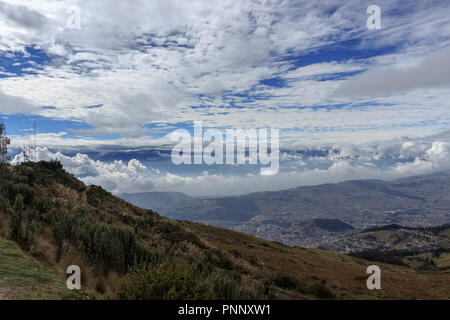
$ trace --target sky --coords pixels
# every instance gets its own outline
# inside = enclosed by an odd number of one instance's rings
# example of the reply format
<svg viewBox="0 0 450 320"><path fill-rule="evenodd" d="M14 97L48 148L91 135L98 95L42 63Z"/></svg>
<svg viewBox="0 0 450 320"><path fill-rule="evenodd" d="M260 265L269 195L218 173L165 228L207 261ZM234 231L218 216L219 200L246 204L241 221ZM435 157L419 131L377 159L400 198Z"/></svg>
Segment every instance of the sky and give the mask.
<svg viewBox="0 0 450 320"><path fill-rule="evenodd" d="M450 1L289 1L285 0L201 1L120 1L106 0L86 1L0 0L0 115L12 140L13 164L21 161L18 150L29 143L34 120L38 126L37 142L39 159L59 158L68 169L89 184L98 184L115 193L153 191L179 191L198 196L217 196L365 178L393 179L398 177L450 169L450 125ZM205 128L271 128L280 130L280 171L274 176L261 176L256 166L175 166L170 162L171 132L181 128L191 130L194 121L202 121ZM381 11L381 29L370 30L367 26L369 5L378 5Z"/></svg>

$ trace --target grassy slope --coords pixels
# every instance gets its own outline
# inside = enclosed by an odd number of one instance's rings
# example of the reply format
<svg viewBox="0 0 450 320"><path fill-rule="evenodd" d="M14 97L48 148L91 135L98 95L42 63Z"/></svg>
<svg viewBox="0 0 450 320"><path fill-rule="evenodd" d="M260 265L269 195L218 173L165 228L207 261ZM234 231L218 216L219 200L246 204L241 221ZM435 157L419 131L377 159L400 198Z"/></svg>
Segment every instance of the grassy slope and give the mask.
<svg viewBox="0 0 450 320"><path fill-rule="evenodd" d="M326 251L290 247L229 230L194 223L173 221L159 216L153 212L135 207L116 197L98 187L87 187L70 175L52 170L48 171L41 170L33 186L37 199L44 199L54 213L72 215L81 208L98 219L131 231L135 230L136 222L151 220L148 226L140 229L138 234L146 247L162 252L169 249L178 257L192 261L199 260L212 253L214 261L218 260L229 261L228 268L242 276L242 286L251 287L267 279L271 279L282 273L297 281L297 288L285 289L275 286L276 298L287 299L318 298L317 290L310 290L315 287L327 287L337 298L350 299L366 298L403 299L450 299L450 272L415 271L409 268L379 263L374 263ZM36 260L27 258L10 242L2 241L0 260L9 257L6 264L0 261L0 277L5 272L9 272L17 280L0 279L0 287L15 284L16 298L65 298L65 283L49 269L44 268L33 277L33 266L38 266ZM366 267L372 264L378 264L382 270L382 290L368 290L366 286ZM40 230L45 231L38 234L37 241L51 245L53 241L48 231L47 218L51 212L40 213ZM47 258L42 260L50 264L55 258L50 254L46 254ZM14 260L4 252L15 252L19 260ZM31 253L38 257L40 249L36 246ZM63 261L58 265L54 265L55 269L64 269ZM222 262L214 266L220 269ZM39 164L29 165L35 167Z"/></svg>
<svg viewBox="0 0 450 320"><path fill-rule="evenodd" d="M3 299L64 299L82 299L88 297L82 293L71 291L67 289L66 282L63 278L57 275L54 270L41 264L35 259L23 253L19 247L13 242L0 238L0 294Z"/></svg>
<svg viewBox="0 0 450 320"><path fill-rule="evenodd" d="M408 268L381 263L373 263L359 259L326 251L296 247L290 247L280 244L263 240L236 232L192 223L183 222L187 227L198 235L202 240L227 252L234 252L234 256L241 256L237 261L253 261L255 265L254 270L256 276L259 272L268 273L274 273L283 272L300 281L306 288L325 281L327 286L338 298L349 298L370 297L388 299L450 299L450 272L435 273L431 272L419 272ZM366 267L372 264L378 264L382 271L382 290L368 290L366 286ZM291 292L292 297L298 298L311 296Z"/></svg>

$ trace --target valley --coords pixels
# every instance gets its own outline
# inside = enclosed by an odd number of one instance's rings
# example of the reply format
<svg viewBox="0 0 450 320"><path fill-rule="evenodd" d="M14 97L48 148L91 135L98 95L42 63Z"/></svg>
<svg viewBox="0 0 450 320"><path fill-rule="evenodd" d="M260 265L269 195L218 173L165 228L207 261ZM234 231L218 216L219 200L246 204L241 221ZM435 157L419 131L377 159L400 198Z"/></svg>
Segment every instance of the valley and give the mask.
<svg viewBox="0 0 450 320"><path fill-rule="evenodd" d="M424 227L441 225L450 222L450 171L430 175L404 178L392 181L370 180L359 180L315 186L303 187L273 192L261 192L233 197L200 199L192 198L179 194L163 205L157 205L159 213L171 219L194 221L227 228L257 236L268 240L277 241L290 245L298 246L317 247L340 236L360 232L368 228L392 224L414 227ZM126 200L145 208L152 208L157 194L152 193L120 196ZM332 225L347 225L346 228L323 227L323 224L316 224L319 220L327 221Z"/></svg>

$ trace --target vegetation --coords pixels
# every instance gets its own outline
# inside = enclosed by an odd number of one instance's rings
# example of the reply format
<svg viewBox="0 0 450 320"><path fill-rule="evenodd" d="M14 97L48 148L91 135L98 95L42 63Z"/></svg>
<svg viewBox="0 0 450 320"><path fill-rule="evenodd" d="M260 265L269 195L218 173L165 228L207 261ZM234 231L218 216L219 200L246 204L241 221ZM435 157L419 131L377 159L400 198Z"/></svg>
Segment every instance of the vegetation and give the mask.
<svg viewBox="0 0 450 320"><path fill-rule="evenodd" d="M213 292L206 282L199 279L192 268L177 264L172 261L168 260L156 266L148 265L138 268L127 276L123 282L118 294L118 299L145 300L151 300L160 299L169 300L186 299L190 300L197 299L209 299L213 298Z"/></svg>
<svg viewBox="0 0 450 320"><path fill-rule="evenodd" d="M252 290L242 288L241 278L232 272L233 264L227 256L219 250L207 248L197 236L177 223L164 219L152 211L136 208L114 197L108 192L97 186L86 187L71 175L65 172L58 161L27 163L14 167L2 165L0 185L0 216L7 217L8 225L0 225L1 233L13 240L23 249L63 273L67 265L76 261L90 274L84 275L83 284L100 293L124 299L237 299L263 298L258 289ZM194 251L202 256L201 262L195 261L189 251L186 255L186 249ZM39 230L38 238L35 230Z"/></svg>
<svg viewBox="0 0 450 320"><path fill-rule="evenodd" d="M127 272L129 268L148 259L150 255L144 248L139 238L133 232L114 225L108 224L102 222L98 223L91 215L83 211L76 214L60 214L56 213L52 225L53 234L57 248L57 261L62 258L64 250L64 241L67 240L76 245L77 249L82 252L88 261L105 273L112 271L117 271L123 273Z"/></svg>
<svg viewBox="0 0 450 320"><path fill-rule="evenodd" d="M390 264L402 266L407 266L402 260L402 258L400 257L398 252L392 251L382 251L382 252L372 250L374 251L367 251L350 253L349 255L355 257L367 260L369 261L389 263Z"/></svg>
<svg viewBox="0 0 450 320"><path fill-rule="evenodd" d="M92 297L84 291L71 291L67 290L66 283L63 278L57 275L54 270L43 265L36 260L24 254L14 242L5 240L0 237L0 297L10 299L88 299Z"/></svg>
<svg viewBox="0 0 450 320"><path fill-rule="evenodd" d="M151 210L144 210L129 204L97 186L87 186L65 171L57 160L48 162L26 163L16 166L0 165L0 240L14 246L14 250L20 259L11 259L10 247L0 246L0 273L12 274L12 270L20 270L26 279L18 280L19 274L0 280L0 296L2 288L9 288L16 292L14 297L37 298L81 298L80 294L65 290L65 271L68 265L79 265L82 271L82 286L88 292L95 292L96 298L151 299L307 299L354 298L365 296L381 298L408 298L415 297L437 299L450 297L449 274L435 272L448 267L449 259L445 253L438 259L430 256L419 275L413 270L386 260L390 264L382 265L384 281L382 291L369 291L365 285L367 261L324 251L290 247L232 231L184 221L173 221L160 216ZM51 278L25 269L33 265ZM22 295L28 287L30 295Z"/></svg>

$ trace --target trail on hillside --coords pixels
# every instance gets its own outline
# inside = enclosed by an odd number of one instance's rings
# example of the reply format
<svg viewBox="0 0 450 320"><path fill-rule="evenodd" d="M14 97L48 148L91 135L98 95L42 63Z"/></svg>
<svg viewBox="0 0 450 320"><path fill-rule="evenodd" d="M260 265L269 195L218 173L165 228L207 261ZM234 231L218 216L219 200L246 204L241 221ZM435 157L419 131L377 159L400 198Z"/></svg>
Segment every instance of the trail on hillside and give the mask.
<svg viewBox="0 0 450 320"><path fill-rule="evenodd" d="M0 300L8 300L12 298L13 296L13 290L5 288L0 288Z"/></svg>

